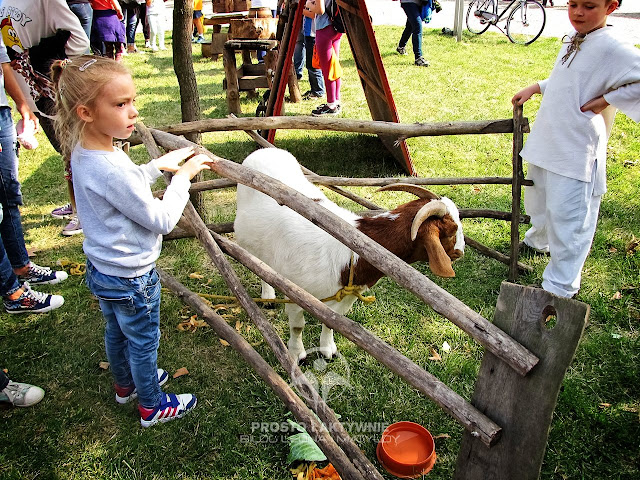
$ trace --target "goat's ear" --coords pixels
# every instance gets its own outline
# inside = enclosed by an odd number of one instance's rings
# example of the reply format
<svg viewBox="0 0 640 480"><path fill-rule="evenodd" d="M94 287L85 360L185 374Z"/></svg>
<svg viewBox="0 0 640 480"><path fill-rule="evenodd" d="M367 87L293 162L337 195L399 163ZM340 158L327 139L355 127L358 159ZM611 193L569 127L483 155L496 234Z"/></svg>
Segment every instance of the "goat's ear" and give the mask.
<svg viewBox="0 0 640 480"><path fill-rule="evenodd" d="M435 222L432 222L427 225L427 233L425 241L425 248L427 252L429 260L429 269L436 275L443 277L455 277L455 273L452 267L451 259L447 254L439 238L439 229L435 224Z"/></svg>

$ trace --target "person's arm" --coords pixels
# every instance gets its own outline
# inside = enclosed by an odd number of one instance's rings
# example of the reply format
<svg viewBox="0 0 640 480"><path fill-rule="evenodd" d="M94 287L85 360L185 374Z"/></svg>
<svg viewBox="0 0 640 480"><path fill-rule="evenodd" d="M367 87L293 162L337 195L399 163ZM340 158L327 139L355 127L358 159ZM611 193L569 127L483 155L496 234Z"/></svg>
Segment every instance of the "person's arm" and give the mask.
<svg viewBox="0 0 640 480"><path fill-rule="evenodd" d="M538 83L534 83L520 91L512 98L512 103L515 105L523 105L527 101L535 94L541 94L541 88Z"/></svg>
<svg viewBox="0 0 640 480"><path fill-rule="evenodd" d="M640 81L623 85L601 96L591 100L583 105L581 109L583 112L589 110L596 114L599 113L610 104L617 108L638 123L640 120Z"/></svg>
<svg viewBox="0 0 640 480"><path fill-rule="evenodd" d="M324 0L307 0L305 6L305 10L307 9L312 13L317 15L321 15L325 13L325 7Z"/></svg>
<svg viewBox="0 0 640 480"><path fill-rule="evenodd" d="M26 99L14 75L13 69L9 63L2 63L2 70L4 78L5 90L14 101L16 105L16 108L22 117L25 123L30 120L34 122L36 132L39 125L38 119L29 107Z"/></svg>
<svg viewBox="0 0 640 480"><path fill-rule="evenodd" d="M70 36L65 46L65 52L67 56L78 56L86 53L89 48L89 40L78 18L69 8L65 0L50 0L46 8L45 16L51 32L55 32L58 30L70 31Z"/></svg>
<svg viewBox="0 0 640 480"><path fill-rule="evenodd" d="M110 2L113 8L116 12L116 14L119 20L123 20L124 17L121 6L117 0L110 0Z"/></svg>

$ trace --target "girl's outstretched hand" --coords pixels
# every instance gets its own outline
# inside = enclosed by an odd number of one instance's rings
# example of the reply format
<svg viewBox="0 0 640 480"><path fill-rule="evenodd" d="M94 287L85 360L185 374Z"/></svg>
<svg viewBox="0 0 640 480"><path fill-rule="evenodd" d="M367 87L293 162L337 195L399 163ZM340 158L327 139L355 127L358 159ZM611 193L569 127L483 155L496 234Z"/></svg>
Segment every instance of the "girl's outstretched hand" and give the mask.
<svg viewBox="0 0 640 480"><path fill-rule="evenodd" d="M154 163L157 168L162 171L166 171L176 173L180 168L180 163L195 153L193 147L185 147L170 152L162 156L155 159Z"/></svg>
<svg viewBox="0 0 640 480"><path fill-rule="evenodd" d="M183 166L178 169L175 175L183 175L188 176L189 180L190 180L202 170L209 170L210 166L207 164L212 161L204 154L198 154L188 160Z"/></svg>

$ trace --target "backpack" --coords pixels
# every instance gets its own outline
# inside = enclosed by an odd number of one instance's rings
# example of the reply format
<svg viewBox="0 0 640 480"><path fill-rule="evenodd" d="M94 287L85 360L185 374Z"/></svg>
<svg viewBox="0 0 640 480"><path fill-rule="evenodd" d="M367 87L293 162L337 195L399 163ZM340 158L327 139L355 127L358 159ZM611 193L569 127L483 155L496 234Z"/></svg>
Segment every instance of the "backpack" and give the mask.
<svg viewBox="0 0 640 480"><path fill-rule="evenodd" d="M346 31L341 14L340 7L337 5L336 0L331 0L329 4L327 9L327 13L335 30L340 33L345 33Z"/></svg>

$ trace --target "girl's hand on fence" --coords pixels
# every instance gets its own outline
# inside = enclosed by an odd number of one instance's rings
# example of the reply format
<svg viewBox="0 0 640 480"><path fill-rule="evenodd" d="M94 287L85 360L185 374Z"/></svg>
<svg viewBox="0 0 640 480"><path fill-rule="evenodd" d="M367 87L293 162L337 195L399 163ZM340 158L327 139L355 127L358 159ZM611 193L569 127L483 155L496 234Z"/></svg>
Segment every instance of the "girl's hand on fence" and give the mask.
<svg viewBox="0 0 640 480"><path fill-rule="evenodd" d="M603 96L599 96L585 103L581 108L582 112L590 111L597 115L609 106L609 103L605 100Z"/></svg>
<svg viewBox="0 0 640 480"><path fill-rule="evenodd" d="M189 180L190 180L201 171L210 169L209 162L212 162L207 156L202 154L198 154L188 160L183 166L179 168L175 175L183 175L188 176Z"/></svg>
<svg viewBox="0 0 640 480"><path fill-rule="evenodd" d="M186 147L169 152L162 156L155 159L154 162L155 166L161 171L176 172L180 169L180 163L194 154L194 150L193 147Z"/></svg>
<svg viewBox="0 0 640 480"><path fill-rule="evenodd" d="M517 93L511 100L513 105L522 105L528 100L535 94L541 92L539 85L536 83L525 88Z"/></svg>

